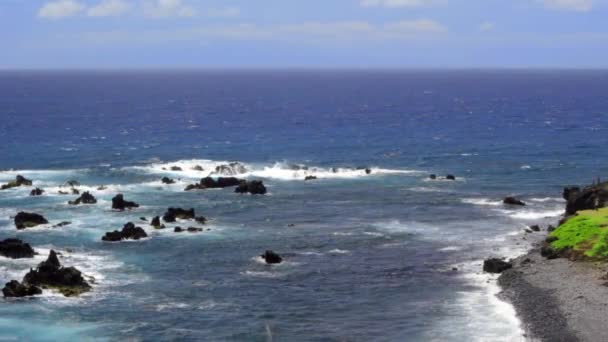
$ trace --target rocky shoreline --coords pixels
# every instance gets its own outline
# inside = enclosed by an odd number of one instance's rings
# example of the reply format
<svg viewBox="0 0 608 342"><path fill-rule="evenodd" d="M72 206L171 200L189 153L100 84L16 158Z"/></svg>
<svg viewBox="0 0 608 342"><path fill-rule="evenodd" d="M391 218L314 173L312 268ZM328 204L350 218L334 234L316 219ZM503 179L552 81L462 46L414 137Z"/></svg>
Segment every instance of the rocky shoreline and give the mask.
<svg viewBox="0 0 608 342"><path fill-rule="evenodd" d="M498 279L498 283L502 289L499 297L513 305L522 323L527 339L534 341L607 341L608 337L605 327L608 310L608 264L601 258L584 249L603 241L598 235L589 235L589 242L559 249L555 248L555 241L561 241L552 229L548 229L550 237L541 236L529 252L509 262L509 268L503 271ZM560 222L560 227L564 227L575 218L580 219L588 215L603 215L602 209L608 202L608 183L598 183L585 188L569 187L564 189L563 197L567 200L565 216ZM589 227L582 225L568 233L575 237L584 236ZM566 239L570 236L561 233ZM604 251L597 248L598 253Z"/></svg>

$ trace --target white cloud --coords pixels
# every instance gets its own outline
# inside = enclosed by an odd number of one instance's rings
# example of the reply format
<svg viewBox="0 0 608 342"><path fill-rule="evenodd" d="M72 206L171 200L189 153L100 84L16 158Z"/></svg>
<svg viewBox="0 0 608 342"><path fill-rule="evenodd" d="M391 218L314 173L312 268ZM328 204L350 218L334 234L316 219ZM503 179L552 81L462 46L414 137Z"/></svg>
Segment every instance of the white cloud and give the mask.
<svg viewBox="0 0 608 342"><path fill-rule="evenodd" d="M182 0L149 0L144 3L143 8L143 12L145 16L154 18L173 17L192 17L196 15L196 10L192 7L183 4Z"/></svg>
<svg viewBox="0 0 608 342"><path fill-rule="evenodd" d="M557 10L566 10L573 11L586 12L590 11L593 7L593 0L540 0L546 8Z"/></svg>
<svg viewBox="0 0 608 342"><path fill-rule="evenodd" d="M122 0L102 0L101 2L87 10L87 15L95 17L118 16L124 14L130 10L131 6L129 3Z"/></svg>
<svg viewBox="0 0 608 342"><path fill-rule="evenodd" d="M48 2L41 7L38 11L38 16L42 18L52 19L56 19L74 16L80 12L85 9L85 6L75 0L60 0Z"/></svg>
<svg viewBox="0 0 608 342"><path fill-rule="evenodd" d="M384 7L388 8L407 7L417 7L429 5L433 4L437 2L436 0L361 0L360 5L364 7Z"/></svg>
<svg viewBox="0 0 608 342"><path fill-rule="evenodd" d="M481 23L479 26L479 30L483 32L491 31L492 30L496 27L495 23L486 21L486 22Z"/></svg>

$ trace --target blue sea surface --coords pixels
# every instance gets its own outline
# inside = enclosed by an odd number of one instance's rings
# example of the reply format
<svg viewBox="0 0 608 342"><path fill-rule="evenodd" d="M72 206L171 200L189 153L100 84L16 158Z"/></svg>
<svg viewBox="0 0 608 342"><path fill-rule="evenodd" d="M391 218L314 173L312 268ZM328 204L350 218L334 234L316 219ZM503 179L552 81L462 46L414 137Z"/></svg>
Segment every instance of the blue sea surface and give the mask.
<svg viewBox="0 0 608 342"><path fill-rule="evenodd" d="M0 239L16 237L30 243L39 254L34 259L0 259L0 283L18 279L46 258L51 248L61 252L61 264L78 267L93 283L93 290L78 298L66 298L52 290L31 299L3 299L0 308L0 339L41 340L89 340L326 341L522 341L524 333L512 307L496 298L495 277L481 272L482 259L492 256L511 257L526 251L533 238L523 231L530 224L555 224L564 209L561 188L570 184L586 184L608 174L608 71L538 70L335 71L325 70L277 71L0 71L0 183L7 183L20 173L46 192L41 197L29 197L31 186L0 191ZM264 196L238 195L231 188L184 192L184 187L206 176L225 176L215 168L236 160L244 167L235 176L262 180L270 192ZM195 222L178 222L158 231L140 219L162 215L168 207L192 208L209 219L202 233L173 233L173 226L196 226ZM107 244L100 237L131 221L147 230L149 239ZM81 191L90 191L99 199L96 205L67 205L76 195L59 195L65 181L78 179ZM11 218L19 211L41 212L51 224L17 232ZM142 206L125 212L111 211L111 198L120 192ZM266 266L258 256L270 248L286 259L281 265ZM529 204L521 209L502 205L504 196L516 196ZM166 175L177 181L169 186L159 180ZM72 221L67 227L51 228L60 221ZM446 174L456 174L456 182L443 179Z"/></svg>

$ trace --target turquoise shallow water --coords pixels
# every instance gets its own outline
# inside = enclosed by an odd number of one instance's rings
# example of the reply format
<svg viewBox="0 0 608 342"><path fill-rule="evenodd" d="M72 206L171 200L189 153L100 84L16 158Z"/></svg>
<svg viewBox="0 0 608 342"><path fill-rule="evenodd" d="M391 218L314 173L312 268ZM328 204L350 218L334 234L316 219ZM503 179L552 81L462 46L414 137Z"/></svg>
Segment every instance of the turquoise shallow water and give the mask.
<svg viewBox="0 0 608 342"><path fill-rule="evenodd" d="M53 248L63 252L62 263L74 266L95 279L94 290L78 299L65 298L51 292L29 300L4 300L0 313L0 337L40 340L90 339L275 341L338 340L454 340L522 340L512 309L495 298L496 287L489 277L480 273L483 257L515 255L528 247L523 228L530 224L554 223L562 211L561 186L572 183L586 183L605 173L606 115L608 104L602 91L608 83L608 72L490 72L260 72L73 72L2 72L0 79L0 164L2 184L21 173L47 192L42 197L29 197L29 187L0 191L0 238L17 237L30 243L41 254L32 260L0 260L0 281L19 279ZM182 189L228 161L241 161L247 170L238 177L263 180L270 192L265 196L239 196L230 189L186 192ZM169 207L193 208L210 220L202 234L175 234L171 229L156 231L138 219L162 214ZM149 232L148 240L115 244L101 243L101 235L132 220ZM41 212L52 224L71 220L70 226L56 228L43 227L17 232L10 218L21 210ZM76 197L56 194L68 179L76 179L99 199L98 205L73 207L66 202ZM143 206L130 212L111 212L111 198L119 192ZM285 256L286 263L272 267L262 264L257 255L270 248ZM520 196L529 206L515 210L499 203L507 195ZM429 173L457 175L457 182L427 180ZM167 175L179 181L173 185L163 185L159 179ZM305 175L315 175L320 179L304 182ZM371 167L369 175L358 167ZM184 171L167 171L177 165ZM296 170L294 163L309 168ZM198 164L206 171L192 170Z"/></svg>

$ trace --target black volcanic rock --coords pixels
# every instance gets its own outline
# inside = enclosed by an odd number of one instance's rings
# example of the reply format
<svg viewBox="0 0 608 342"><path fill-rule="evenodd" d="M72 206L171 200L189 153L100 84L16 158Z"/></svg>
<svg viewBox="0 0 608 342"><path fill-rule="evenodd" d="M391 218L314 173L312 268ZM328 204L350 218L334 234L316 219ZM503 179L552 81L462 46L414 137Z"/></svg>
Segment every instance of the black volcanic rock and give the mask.
<svg viewBox="0 0 608 342"><path fill-rule="evenodd" d="M157 216L153 218L150 224L150 225L156 229L163 229L166 227L160 222L160 218L161 217Z"/></svg>
<svg viewBox="0 0 608 342"><path fill-rule="evenodd" d="M177 218L178 219L194 219L195 217L195 212L193 208L187 210L180 208L168 208L167 212L163 215L163 220L166 222L175 222Z"/></svg>
<svg viewBox="0 0 608 342"><path fill-rule="evenodd" d="M5 284L5 286L2 290L4 297L24 297L37 295L42 294L42 290L38 287L29 285L25 285L15 280L11 280L10 282Z"/></svg>
<svg viewBox="0 0 608 342"><path fill-rule="evenodd" d="M308 175L310 176L307 176L303 179L306 181L312 180L316 180L317 178L317 177L313 175Z"/></svg>
<svg viewBox="0 0 608 342"><path fill-rule="evenodd" d="M104 237L102 237L102 241L116 242L128 239L134 240L138 240L142 238L146 238L147 236L146 232L140 227L136 227L132 222L128 222L130 223L125 224L121 231L115 231L106 233Z"/></svg>
<svg viewBox="0 0 608 342"><path fill-rule="evenodd" d="M514 197L506 197L503 201L504 204L510 205L525 206L526 204L522 201Z"/></svg>
<svg viewBox="0 0 608 342"><path fill-rule="evenodd" d="M88 204L93 204L97 203L97 201L95 197L87 191L84 191L81 196L76 199L76 200L67 202L71 205Z"/></svg>
<svg viewBox="0 0 608 342"><path fill-rule="evenodd" d="M48 222L42 215L34 213L20 212L15 216L14 221L16 228L20 230L22 229L34 227L43 224L47 224Z"/></svg>
<svg viewBox="0 0 608 342"><path fill-rule="evenodd" d="M430 178L428 179L435 180L437 179L437 175L436 174L432 174L428 177Z"/></svg>
<svg viewBox="0 0 608 342"><path fill-rule="evenodd" d="M123 194L119 194L112 198L112 209L119 210L123 210L128 209L135 208L139 207L139 204L129 201L125 201L124 198Z"/></svg>
<svg viewBox="0 0 608 342"><path fill-rule="evenodd" d="M203 230L202 228L194 227L189 227L188 226L187 231L193 233L198 232L202 232Z"/></svg>
<svg viewBox="0 0 608 342"><path fill-rule="evenodd" d="M0 255L10 258L14 259L25 258L30 258L34 257L35 253L31 246L21 240L17 239L6 239L0 242Z"/></svg>
<svg viewBox="0 0 608 342"><path fill-rule="evenodd" d="M54 250L50 250L48 259L40 263L37 268L28 272L24 277L22 283L27 286L36 286L44 288L55 288L65 296L76 296L91 289L91 287L85 280L80 271L73 267L62 267Z"/></svg>
<svg viewBox="0 0 608 342"><path fill-rule="evenodd" d="M163 184L174 184L175 182L176 181L168 177L163 177L161 180Z"/></svg>
<svg viewBox="0 0 608 342"><path fill-rule="evenodd" d="M215 169L215 173L217 174L226 175L230 175L228 176L235 175L245 173L247 172L247 168L242 164L238 162L230 162L232 163L217 166Z"/></svg>
<svg viewBox="0 0 608 342"><path fill-rule="evenodd" d="M577 211L601 208L605 207L608 202L608 182L595 184L587 187L581 190L579 187L565 187L563 193L563 198L567 201L566 208L566 214L567 216L575 214Z"/></svg>
<svg viewBox="0 0 608 342"><path fill-rule="evenodd" d="M276 253L271 250L268 250L263 254L260 256L265 260L267 264L278 264L282 262L282 257Z"/></svg>
<svg viewBox="0 0 608 342"><path fill-rule="evenodd" d="M44 192L44 190L39 188L36 188L32 190L31 189L30 196L41 196Z"/></svg>
<svg viewBox="0 0 608 342"><path fill-rule="evenodd" d="M245 181L241 182L237 188L235 190L236 193L241 193L262 194L260 195L266 194L267 190L262 181L254 180L252 181Z"/></svg>
<svg viewBox="0 0 608 342"><path fill-rule="evenodd" d="M169 169L172 171L183 171L181 167L177 166L173 166Z"/></svg>
<svg viewBox="0 0 608 342"><path fill-rule="evenodd" d="M453 175L450 174L446 175L446 180L452 180L452 181L456 180L456 177Z"/></svg>
<svg viewBox="0 0 608 342"><path fill-rule="evenodd" d="M188 185L185 189L185 191L196 190L200 190L216 188L223 188L227 187L236 186L240 184L243 180L233 177L220 177L216 180L210 177L205 177L198 183Z"/></svg>
<svg viewBox="0 0 608 342"><path fill-rule="evenodd" d="M513 265L509 262L496 258L492 258L484 261L483 267L483 271L485 272L492 273L501 273L506 270L512 268Z"/></svg>
<svg viewBox="0 0 608 342"><path fill-rule="evenodd" d="M3 190L16 187L23 186L30 186L32 185L32 181L20 175L17 175L15 180L1 186L0 185L0 190Z"/></svg>

